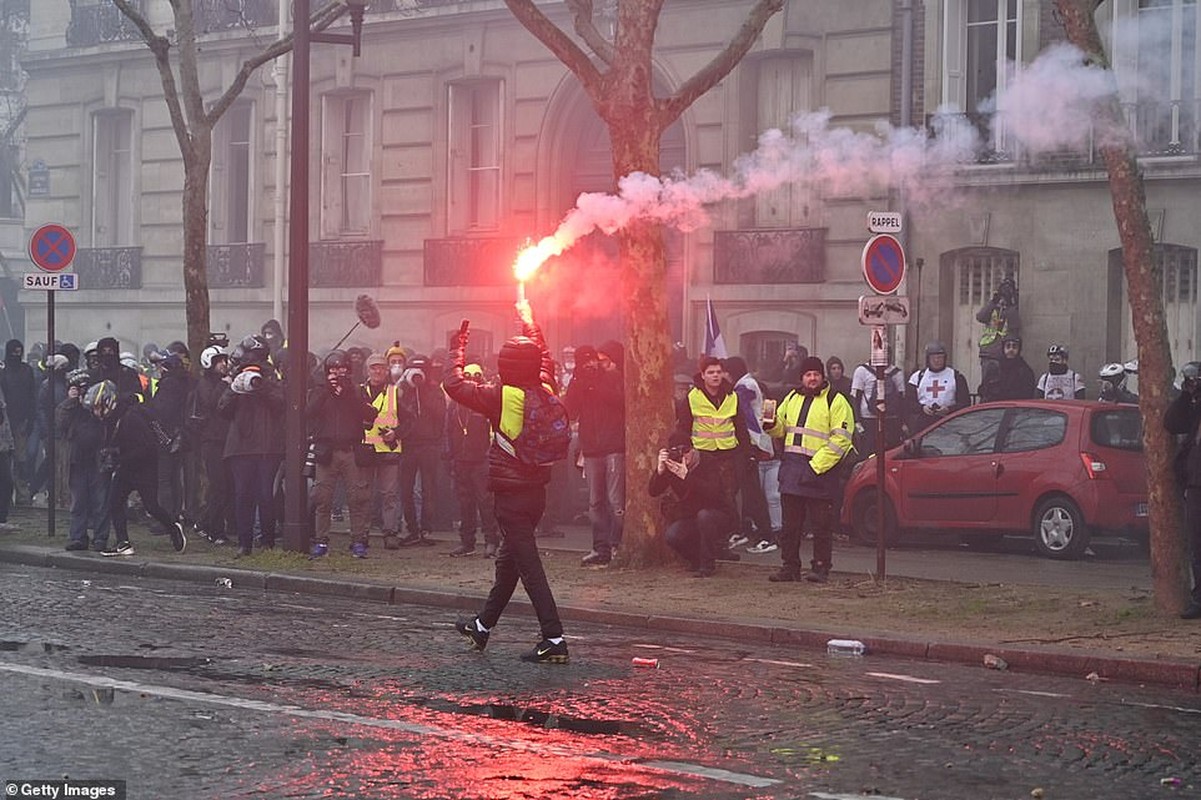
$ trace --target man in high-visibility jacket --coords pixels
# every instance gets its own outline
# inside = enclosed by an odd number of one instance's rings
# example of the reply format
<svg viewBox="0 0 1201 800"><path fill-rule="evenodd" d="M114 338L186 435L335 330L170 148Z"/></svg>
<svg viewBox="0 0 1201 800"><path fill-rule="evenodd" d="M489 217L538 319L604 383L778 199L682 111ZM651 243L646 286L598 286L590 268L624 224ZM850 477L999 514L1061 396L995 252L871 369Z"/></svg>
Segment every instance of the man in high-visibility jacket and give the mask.
<svg viewBox="0 0 1201 800"><path fill-rule="evenodd" d="M693 447L705 459L734 457L741 445L747 445L749 441L744 422L739 413L739 400L732 383L728 379L721 360L713 356L702 356L699 363L699 372L694 377L694 384L686 397L676 405L677 429L691 437Z"/></svg>
<svg viewBox="0 0 1201 800"><path fill-rule="evenodd" d="M367 381L362 387L366 399L378 411L373 424L364 433L363 442L367 447L363 454L363 463L360 467L360 476L371 488L372 496L380 495L381 521L385 549L399 549L400 505L400 469L402 448L401 441L411 423L411 414L399 404L397 385L389 379L389 366L385 356L373 354L366 359Z"/></svg>
<svg viewBox="0 0 1201 800"><path fill-rule="evenodd" d="M783 527L778 539L783 567L769 578L772 582L795 581L801 578L800 543L807 518L814 537L814 549L811 570L804 579L818 583L827 583L832 564L833 502L842 488L838 475L840 462L851 452L854 417L850 403L843 394L832 390L825 377L823 361L816 357L807 357L801 363L801 385L790 391L778 406L775 423L768 431L771 436L783 439L784 451L779 472Z"/></svg>

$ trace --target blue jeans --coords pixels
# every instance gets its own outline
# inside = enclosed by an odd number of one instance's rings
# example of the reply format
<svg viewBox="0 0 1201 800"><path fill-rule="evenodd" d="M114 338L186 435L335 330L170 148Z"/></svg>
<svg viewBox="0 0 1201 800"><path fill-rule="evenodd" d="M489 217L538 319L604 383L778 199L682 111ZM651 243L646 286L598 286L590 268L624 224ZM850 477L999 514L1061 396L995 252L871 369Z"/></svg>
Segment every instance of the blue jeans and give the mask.
<svg viewBox="0 0 1201 800"><path fill-rule="evenodd" d="M589 492L589 509L592 528L593 550L603 556L611 554L612 549L619 545L623 537L625 493L625 453L616 453L603 456L584 457L584 470Z"/></svg>
<svg viewBox="0 0 1201 800"><path fill-rule="evenodd" d="M68 479L72 501L69 537L72 542L87 542L87 529L92 528L94 547L102 550L107 544L111 521L108 504L111 475L100 471L93 458L88 463L70 463Z"/></svg>

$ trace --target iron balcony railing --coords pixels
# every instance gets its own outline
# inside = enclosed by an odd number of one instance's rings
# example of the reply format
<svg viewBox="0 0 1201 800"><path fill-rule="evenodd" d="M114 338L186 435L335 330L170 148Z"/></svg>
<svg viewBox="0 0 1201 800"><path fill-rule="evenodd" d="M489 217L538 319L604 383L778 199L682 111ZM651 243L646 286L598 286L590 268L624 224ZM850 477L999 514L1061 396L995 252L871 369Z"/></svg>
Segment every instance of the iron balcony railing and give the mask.
<svg viewBox="0 0 1201 800"><path fill-rule="evenodd" d="M310 286L316 288L346 288L377 287L381 285L383 240L362 240L358 241L322 241L310 243L309 256Z"/></svg>
<svg viewBox="0 0 1201 800"><path fill-rule="evenodd" d="M78 249L74 259L73 270L79 275L79 289L118 289L125 290L142 288L142 247L106 247Z"/></svg>
<svg viewBox="0 0 1201 800"><path fill-rule="evenodd" d="M78 2L71 5L71 19L66 30L66 39L68 46L75 47L91 46L105 43L138 40L142 37L134 24L114 5L109 2L97 3L86 3ZM137 11L143 11L143 0L131 0L131 4Z"/></svg>
<svg viewBox="0 0 1201 800"><path fill-rule="evenodd" d="M477 237L448 237L436 239L425 239L423 252L424 272L424 286L497 286L511 284L513 280L512 265L522 245L522 240L505 237L483 238Z"/></svg>
<svg viewBox="0 0 1201 800"><path fill-rule="evenodd" d="M207 281L210 288L263 288L265 284L264 277L265 243L237 243L235 244L208 244L206 250Z"/></svg>
<svg viewBox="0 0 1201 800"><path fill-rule="evenodd" d="M761 284L822 283L826 276L826 228L790 228L783 229L726 230L714 232L714 282L718 284Z"/></svg>
<svg viewBox="0 0 1201 800"><path fill-rule="evenodd" d="M278 25L278 0L193 0L193 12L198 32L208 33L226 30L244 29Z"/></svg>

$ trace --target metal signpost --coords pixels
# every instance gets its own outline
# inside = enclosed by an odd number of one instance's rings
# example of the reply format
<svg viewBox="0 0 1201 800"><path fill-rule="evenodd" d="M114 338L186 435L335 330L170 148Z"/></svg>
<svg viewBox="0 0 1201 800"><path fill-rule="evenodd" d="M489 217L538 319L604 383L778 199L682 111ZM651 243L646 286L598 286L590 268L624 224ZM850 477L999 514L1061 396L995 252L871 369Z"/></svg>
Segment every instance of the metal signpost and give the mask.
<svg viewBox="0 0 1201 800"><path fill-rule="evenodd" d="M876 414L876 483L877 579L882 581L886 578L885 499L885 468L886 432L885 417L888 412L885 399L884 382L890 360L888 353L889 325L909 322L909 298L895 295L905 278L906 262L903 247L892 234L901 232L902 218L898 212L873 212L868 213L869 230L876 233L865 245L862 256L862 267L866 283L877 296L859 298L859 322L871 328L870 362L876 378L874 407ZM899 413L901 409L892 409L893 413Z"/></svg>
<svg viewBox="0 0 1201 800"><path fill-rule="evenodd" d="M72 264L77 249L74 237L68 229L58 223L40 225L29 238L29 253L31 260L43 272L24 275L23 289L45 291L47 299L47 341L45 350L47 362L54 353L55 330L54 299L56 290L76 290L78 285L75 273L62 272ZM48 535L54 537L56 524L55 401L52 381L47 396L48 409L49 439L46 445L46 453L50 478L47 485Z"/></svg>

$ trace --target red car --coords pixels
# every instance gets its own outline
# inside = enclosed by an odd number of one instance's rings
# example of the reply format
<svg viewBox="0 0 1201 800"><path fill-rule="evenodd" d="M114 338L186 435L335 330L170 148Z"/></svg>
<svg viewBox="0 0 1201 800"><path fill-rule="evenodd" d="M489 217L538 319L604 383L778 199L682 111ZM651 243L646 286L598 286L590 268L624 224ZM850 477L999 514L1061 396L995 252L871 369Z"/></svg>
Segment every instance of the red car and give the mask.
<svg viewBox="0 0 1201 800"><path fill-rule="evenodd" d="M1144 537L1148 534L1146 477L1141 418L1137 406L1084 401L1027 400L980 404L956 412L885 454L885 540L894 543L905 529L918 529L1001 535L1025 532L1032 535L1041 554L1058 560L1081 557L1093 533L1101 531ZM877 526L876 460L872 456L857 464L847 485L841 519L859 541L875 544Z"/></svg>

